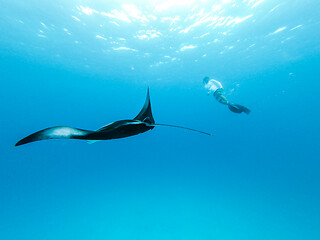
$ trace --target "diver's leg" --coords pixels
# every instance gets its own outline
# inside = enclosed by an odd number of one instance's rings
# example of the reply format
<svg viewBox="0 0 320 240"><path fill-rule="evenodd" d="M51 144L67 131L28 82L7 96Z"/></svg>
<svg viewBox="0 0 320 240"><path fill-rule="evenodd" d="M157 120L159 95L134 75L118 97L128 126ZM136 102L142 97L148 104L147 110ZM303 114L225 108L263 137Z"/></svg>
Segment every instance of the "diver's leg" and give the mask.
<svg viewBox="0 0 320 240"><path fill-rule="evenodd" d="M224 92L222 88L217 89L214 93L214 96L218 102L222 104L227 105L229 102L225 96L223 94Z"/></svg>
<svg viewBox="0 0 320 240"><path fill-rule="evenodd" d="M214 96L219 103L226 105L228 105L229 109L233 112L236 113L240 113L245 112L243 113L249 114L250 112L251 111L247 108L243 106L238 104L230 103L224 95L224 91L223 88L219 88L214 92Z"/></svg>

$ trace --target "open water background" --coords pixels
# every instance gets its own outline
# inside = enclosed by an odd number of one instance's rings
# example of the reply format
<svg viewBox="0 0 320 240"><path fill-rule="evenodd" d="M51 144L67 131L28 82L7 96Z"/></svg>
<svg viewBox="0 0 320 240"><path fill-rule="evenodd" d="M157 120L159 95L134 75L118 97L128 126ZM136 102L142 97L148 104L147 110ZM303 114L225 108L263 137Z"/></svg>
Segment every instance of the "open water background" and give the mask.
<svg viewBox="0 0 320 240"><path fill-rule="evenodd" d="M320 8L317 0L303 0L280 1L276 0L166 1L80 1L0 0L0 108L1 112L0 167L0 239L7 240L100 239L165 240L290 239L320 239L320 176L319 105L320 44L319 40ZM14 148L14 143L29 134L47 127L63 125L87 129L96 129L116 120L132 118L139 112L145 100L147 88L149 86L155 122L180 125L214 133L213 137L173 128L158 127L147 133L120 140L104 141L89 145L85 141L67 140L42 141ZM221 81L229 99L253 110L250 115L236 115L207 95L202 83L204 75Z"/></svg>

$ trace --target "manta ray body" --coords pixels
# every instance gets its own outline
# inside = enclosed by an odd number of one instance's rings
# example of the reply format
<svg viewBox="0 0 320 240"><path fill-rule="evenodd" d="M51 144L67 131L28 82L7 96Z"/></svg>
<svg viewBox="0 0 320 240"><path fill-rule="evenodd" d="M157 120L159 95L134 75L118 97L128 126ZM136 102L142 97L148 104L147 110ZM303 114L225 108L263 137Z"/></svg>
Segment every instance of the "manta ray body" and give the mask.
<svg viewBox="0 0 320 240"><path fill-rule="evenodd" d="M176 127L194 131L209 135L211 134L193 129L184 127L166 124L156 124L152 114L150 98L149 89L148 90L147 95L145 103L143 107L139 113L134 119L128 120L119 120L102 127L95 131L87 130L76 128L64 126L59 126L47 128L34 133L22 139L15 144L15 146L23 145L24 144L41 140L54 139L76 139L93 141L116 139L123 138L131 136L140 134L153 129L156 126L165 126Z"/></svg>

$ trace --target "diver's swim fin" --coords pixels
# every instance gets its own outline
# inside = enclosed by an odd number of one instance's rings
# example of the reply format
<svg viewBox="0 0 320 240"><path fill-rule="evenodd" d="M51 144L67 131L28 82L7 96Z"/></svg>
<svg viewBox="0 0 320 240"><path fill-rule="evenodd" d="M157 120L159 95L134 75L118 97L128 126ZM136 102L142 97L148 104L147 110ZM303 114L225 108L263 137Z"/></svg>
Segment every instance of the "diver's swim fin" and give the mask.
<svg viewBox="0 0 320 240"><path fill-rule="evenodd" d="M228 106L231 111L235 113L240 113L244 112L244 113L248 114L252 111L247 108L241 105L232 103L228 103Z"/></svg>

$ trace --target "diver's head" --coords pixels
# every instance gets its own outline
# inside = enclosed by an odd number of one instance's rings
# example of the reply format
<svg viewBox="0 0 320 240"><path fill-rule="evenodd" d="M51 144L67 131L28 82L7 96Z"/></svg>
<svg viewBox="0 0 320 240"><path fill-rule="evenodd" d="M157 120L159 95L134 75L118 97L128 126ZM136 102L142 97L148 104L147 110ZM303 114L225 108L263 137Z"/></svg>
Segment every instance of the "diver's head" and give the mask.
<svg viewBox="0 0 320 240"><path fill-rule="evenodd" d="M203 78L203 83L206 84L209 82L210 78L206 76L206 77Z"/></svg>

